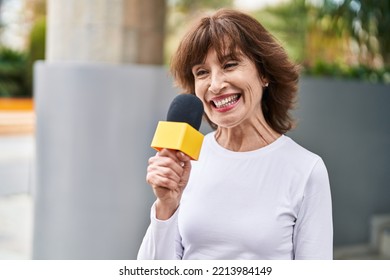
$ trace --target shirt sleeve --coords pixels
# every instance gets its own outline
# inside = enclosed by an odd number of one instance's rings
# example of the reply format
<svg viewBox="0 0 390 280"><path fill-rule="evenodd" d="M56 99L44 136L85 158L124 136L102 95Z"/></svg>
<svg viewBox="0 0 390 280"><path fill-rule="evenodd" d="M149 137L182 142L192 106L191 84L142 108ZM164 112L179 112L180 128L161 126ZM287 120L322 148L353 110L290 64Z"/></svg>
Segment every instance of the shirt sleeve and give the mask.
<svg viewBox="0 0 390 280"><path fill-rule="evenodd" d="M293 241L294 243L294 259L309 259L326 260L333 259L333 232L332 209L330 185L327 170L322 159L319 159L315 165L309 177L305 188L301 207L299 211L294 229Z"/></svg>
<svg viewBox="0 0 390 280"><path fill-rule="evenodd" d="M140 247L137 257L138 260L166 260L181 259L182 257L183 249L181 245L181 240L180 235L178 231L178 210L167 220L158 220L156 217L156 207L154 203L151 209L151 222L147 230Z"/></svg>

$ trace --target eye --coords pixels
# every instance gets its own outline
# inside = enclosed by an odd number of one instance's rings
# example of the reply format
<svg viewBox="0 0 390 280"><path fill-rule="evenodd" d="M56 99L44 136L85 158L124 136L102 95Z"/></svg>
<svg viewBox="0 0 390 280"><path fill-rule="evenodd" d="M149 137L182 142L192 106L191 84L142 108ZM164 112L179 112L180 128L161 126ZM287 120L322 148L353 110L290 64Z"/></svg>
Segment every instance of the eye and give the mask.
<svg viewBox="0 0 390 280"><path fill-rule="evenodd" d="M223 67L225 69L230 69L236 67L238 64L238 62L234 61L230 61L226 63L225 63Z"/></svg>
<svg viewBox="0 0 390 280"><path fill-rule="evenodd" d="M205 69L196 69L198 70L194 71L195 77L200 77L208 73L207 72Z"/></svg>

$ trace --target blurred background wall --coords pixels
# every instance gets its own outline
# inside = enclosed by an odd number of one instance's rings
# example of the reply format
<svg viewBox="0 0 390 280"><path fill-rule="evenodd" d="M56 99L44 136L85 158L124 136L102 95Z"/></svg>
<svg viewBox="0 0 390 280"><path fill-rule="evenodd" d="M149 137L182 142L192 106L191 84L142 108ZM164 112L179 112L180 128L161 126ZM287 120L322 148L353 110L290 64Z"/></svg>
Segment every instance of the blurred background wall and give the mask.
<svg viewBox="0 0 390 280"><path fill-rule="evenodd" d="M185 30L202 14L223 7L234 7L245 10L261 21L283 44L293 60L302 66L299 104L295 114L299 121L299 127L289 134L301 144L324 158L329 171L333 199L336 258L389 258L381 246L388 237L390 203L388 170L390 166L388 113L390 76L389 65L390 44L387 29L390 19L390 8L387 1L375 2L354 0L336 1L328 0L318 1L300 0L280 1L206 0L198 1L176 0L101 0L97 1L77 0L1 0L0 5L0 100L29 99L35 103L35 124L33 166L32 178L14 189L17 194L22 188L32 198L33 212L32 252L24 257L38 259L133 259L149 221L149 208L154 198L145 181L147 159L153 152L149 145L158 120L164 119L170 100L180 91L173 87L167 69L169 60ZM202 131L210 131L205 124Z"/></svg>
<svg viewBox="0 0 390 280"><path fill-rule="evenodd" d="M368 244L379 251L379 236L384 233L389 221L390 205L390 174L386 171L390 170L390 150L388 146L390 142L389 108L390 96L389 86L338 80L311 78L303 78L300 83L299 102L295 115L298 121L298 127L288 134L309 150L314 151L322 157L327 165L331 186L333 205L334 229L334 242L335 248L352 246L356 244ZM374 223L379 218L384 218L382 229Z"/></svg>

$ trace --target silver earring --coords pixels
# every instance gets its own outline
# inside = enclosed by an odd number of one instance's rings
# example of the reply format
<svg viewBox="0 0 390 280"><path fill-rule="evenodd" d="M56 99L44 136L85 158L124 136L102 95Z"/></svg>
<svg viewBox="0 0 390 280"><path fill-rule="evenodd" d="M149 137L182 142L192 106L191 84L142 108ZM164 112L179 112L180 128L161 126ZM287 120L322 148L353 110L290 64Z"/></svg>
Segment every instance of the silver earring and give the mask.
<svg viewBox="0 0 390 280"><path fill-rule="evenodd" d="M268 87L269 83L267 81L264 86L267 87Z"/></svg>

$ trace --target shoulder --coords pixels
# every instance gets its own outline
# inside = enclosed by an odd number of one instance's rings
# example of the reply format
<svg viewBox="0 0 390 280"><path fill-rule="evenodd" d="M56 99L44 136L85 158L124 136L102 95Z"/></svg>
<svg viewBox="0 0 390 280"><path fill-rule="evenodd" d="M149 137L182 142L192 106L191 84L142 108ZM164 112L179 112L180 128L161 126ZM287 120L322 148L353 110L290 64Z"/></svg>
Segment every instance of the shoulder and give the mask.
<svg viewBox="0 0 390 280"><path fill-rule="evenodd" d="M317 168L324 170L326 173L326 168L324 163L321 157L315 153L305 148L296 142L288 136L283 136L283 145L281 145L277 152L279 158L294 170L301 172L299 173L310 174L314 168L319 169Z"/></svg>
<svg viewBox="0 0 390 280"><path fill-rule="evenodd" d="M309 158L319 158L319 156L313 152L302 146L295 141L291 138L289 136L283 135L285 147L287 149L292 153Z"/></svg>
<svg viewBox="0 0 390 280"><path fill-rule="evenodd" d="M320 158L320 156L302 146L296 142L291 138L287 136L283 135L283 144L280 148L280 152L284 154L286 157L297 160L298 161L318 161Z"/></svg>

